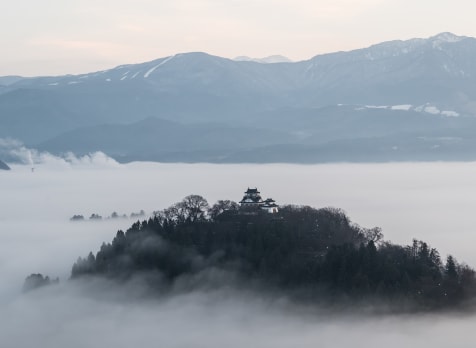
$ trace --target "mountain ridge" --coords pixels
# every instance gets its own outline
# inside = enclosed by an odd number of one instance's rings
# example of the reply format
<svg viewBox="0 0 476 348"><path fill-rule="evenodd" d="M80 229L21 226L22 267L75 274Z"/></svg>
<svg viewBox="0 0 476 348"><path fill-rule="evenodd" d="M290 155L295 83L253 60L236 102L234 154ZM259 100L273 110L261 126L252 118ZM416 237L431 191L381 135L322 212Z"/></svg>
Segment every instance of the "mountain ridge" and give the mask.
<svg viewBox="0 0 476 348"><path fill-rule="evenodd" d="M413 127L416 138L432 137L434 131L444 134L445 130L453 137L467 138L466 129L476 130L472 120L476 115L476 39L443 32L427 39L414 39L403 41L391 41L356 50L318 55L301 62L266 64L249 61L236 61L200 52L182 53L143 63L121 65L111 69L87 74L29 78L14 77L0 89L0 137L16 138L33 147L39 146L49 151L62 151L62 147L51 145L59 138L67 139L69 132L83 132L85 128L91 129L105 125L131 125L151 118L177 122L198 132L204 131L196 125L223 124L228 130L235 129L227 140L216 137L215 148L227 147L230 140L243 141L243 133L253 134L253 139L260 138L254 130L262 130L263 138L270 139L265 133L280 132L284 140L259 144L259 147L289 144L314 146L324 143L319 137L332 142L339 140L346 141L364 136L379 139ZM190 137L185 137L182 143L202 152L207 141L204 136L202 143L187 142ZM451 129L446 127L442 117L453 117ZM180 131L175 134L180 138L190 133Z"/></svg>
<svg viewBox="0 0 476 348"><path fill-rule="evenodd" d="M454 34L450 32L442 32L427 38L415 38L404 40L395 39L373 44L360 48L348 50L342 50L318 54L306 59L296 61L292 61L284 55L272 55L261 58L254 58L244 55L233 58L228 58L210 54L202 51L194 51L177 53L170 56L161 57L148 61L133 63L120 64L109 69L93 71L87 73L56 75L42 75L25 77L20 75L16 75L0 76L0 85L9 85L25 79L49 78L83 76L93 74L98 74L117 69L121 69L132 66L143 65L164 60L168 58L185 55L190 55L203 54L211 57L215 57L227 60L241 62L246 61L255 63L264 62L269 58L281 58L283 61L279 63L300 63L310 61L316 58L353 52L357 52L372 49L393 46L417 46L421 46L426 43L431 43L435 48L442 44L450 44L466 40L470 40L476 42L476 38L469 36L462 36Z"/></svg>

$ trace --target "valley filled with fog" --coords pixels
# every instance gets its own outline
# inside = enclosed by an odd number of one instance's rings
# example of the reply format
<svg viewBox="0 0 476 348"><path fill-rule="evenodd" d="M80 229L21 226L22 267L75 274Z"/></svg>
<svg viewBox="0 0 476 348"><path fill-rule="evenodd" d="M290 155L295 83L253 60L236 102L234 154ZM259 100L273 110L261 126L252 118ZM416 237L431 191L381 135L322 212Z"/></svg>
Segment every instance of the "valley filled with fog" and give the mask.
<svg viewBox="0 0 476 348"><path fill-rule="evenodd" d="M451 253L461 262L476 266L474 212L476 208L476 163L438 163L338 164L307 165L275 164L262 165L168 164L141 162L121 164L99 153L81 158L71 158L67 161L51 156L44 156L32 172L31 165L11 165L12 171L0 171L0 191L3 204L0 213L0 274L2 281L0 292L0 341L11 347L26 347L37 343L50 347L114 346L119 347L154 345L165 347L250 347L339 347L351 344L358 347L380 346L467 347L469 343L459 338L476 323L474 316L457 314L380 316L368 315L363 308L345 315L318 308L310 309L292 305L285 298L224 288L207 291L180 291L177 295L160 298L145 296L139 281L119 288L105 282L86 284L78 281L68 282L72 264L79 257L98 250L102 242L110 242L118 229L126 229L138 219L105 219L114 211L120 215L143 210L148 214L167 207L190 194L202 195L211 204L220 199L239 201L248 187L257 187L264 197L271 197L279 204L309 205L317 208L331 206L344 209L354 222L364 227L381 226L386 240L402 244L411 244L412 238L422 239L440 251L442 258ZM60 284L21 295L22 281L33 272L60 278ZM98 214L105 218L101 221L69 222L75 214L85 215Z"/></svg>

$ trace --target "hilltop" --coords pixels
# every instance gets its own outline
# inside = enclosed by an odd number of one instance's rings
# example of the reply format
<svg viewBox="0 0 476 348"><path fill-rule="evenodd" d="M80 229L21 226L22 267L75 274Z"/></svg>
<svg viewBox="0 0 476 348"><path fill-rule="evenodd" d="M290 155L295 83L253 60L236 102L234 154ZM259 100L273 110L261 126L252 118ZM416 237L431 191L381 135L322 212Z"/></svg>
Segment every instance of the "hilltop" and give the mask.
<svg viewBox="0 0 476 348"><path fill-rule="evenodd" d="M363 228L352 222L342 210L334 208L317 209L306 206L284 206L270 210L261 203L253 206L251 201L243 200L241 206L231 201L219 201L211 207L202 196L192 195L162 211L156 212L152 218L134 223L127 231L118 231L111 243L103 243L98 252L79 259L72 268L72 279L88 279L93 276L123 282L140 275L147 275L147 284L158 293L172 291L176 283L187 284L187 288L235 286L245 289L260 285L260 291L281 292L299 301L322 302L337 304L366 301L383 303L396 310L403 310L402 304L411 304L408 308L425 310L460 307L476 295L476 280L474 271L467 266L459 264L452 255L442 261L438 251L422 241L414 240L411 245L403 246L384 241L380 228Z"/></svg>

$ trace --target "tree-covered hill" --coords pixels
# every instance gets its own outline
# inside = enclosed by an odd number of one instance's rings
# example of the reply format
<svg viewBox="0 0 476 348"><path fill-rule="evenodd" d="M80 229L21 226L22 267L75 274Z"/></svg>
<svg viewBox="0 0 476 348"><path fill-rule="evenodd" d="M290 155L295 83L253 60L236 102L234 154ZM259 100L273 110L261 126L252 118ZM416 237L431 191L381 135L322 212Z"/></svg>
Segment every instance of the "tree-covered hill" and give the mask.
<svg viewBox="0 0 476 348"><path fill-rule="evenodd" d="M95 256L92 252L85 258L79 258L72 268L72 279L92 275L125 280L139 273L152 272L159 274L165 282L171 284L180 277L197 274L210 269L219 269L233 272L245 280L258 281L272 288L289 293L306 293L306 299L320 301L324 295L337 301L342 298L361 300L370 299L408 301L422 308L439 308L458 305L471 298L476 294L475 272L467 266L458 264L454 257L450 256L443 263L438 252L424 242L415 240L408 246L396 245L382 240L382 234L379 228L367 229L352 223L342 210L334 208L315 209L307 206L284 206L274 215L259 209L244 209L234 202L221 200L211 207L202 196L192 195L162 211L156 212L152 218L134 223L126 232L119 231L111 243L104 243Z"/></svg>

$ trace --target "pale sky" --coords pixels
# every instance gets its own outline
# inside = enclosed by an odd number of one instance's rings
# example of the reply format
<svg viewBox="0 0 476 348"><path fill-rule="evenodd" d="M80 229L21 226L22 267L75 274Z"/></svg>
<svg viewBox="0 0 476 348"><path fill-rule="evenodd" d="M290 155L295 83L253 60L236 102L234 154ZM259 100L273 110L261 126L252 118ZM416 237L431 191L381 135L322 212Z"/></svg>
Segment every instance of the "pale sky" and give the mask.
<svg viewBox="0 0 476 348"><path fill-rule="evenodd" d="M122 64L143 62L183 52L200 51L228 58L244 55L258 57L280 54L296 61L308 59L318 54L360 48L384 41L420 37L426 38L447 31L466 36L476 36L476 2L472 0L178 0L171 1L157 0L18 0L12 1L2 0L0 4L0 76L11 75L29 76L85 73L110 68Z"/></svg>

